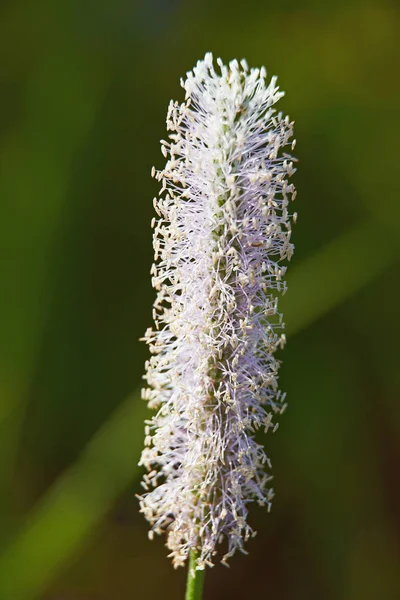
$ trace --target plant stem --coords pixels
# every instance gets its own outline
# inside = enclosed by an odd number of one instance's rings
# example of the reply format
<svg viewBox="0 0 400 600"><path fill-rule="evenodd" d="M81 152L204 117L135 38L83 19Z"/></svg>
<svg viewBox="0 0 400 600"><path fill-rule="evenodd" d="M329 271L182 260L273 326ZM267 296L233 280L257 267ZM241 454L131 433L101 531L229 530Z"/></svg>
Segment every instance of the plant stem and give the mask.
<svg viewBox="0 0 400 600"><path fill-rule="evenodd" d="M192 550L190 552L188 569L187 580L186 593L185 600L201 600L202 596L204 581L205 570L196 570L196 561L197 555L196 551Z"/></svg>

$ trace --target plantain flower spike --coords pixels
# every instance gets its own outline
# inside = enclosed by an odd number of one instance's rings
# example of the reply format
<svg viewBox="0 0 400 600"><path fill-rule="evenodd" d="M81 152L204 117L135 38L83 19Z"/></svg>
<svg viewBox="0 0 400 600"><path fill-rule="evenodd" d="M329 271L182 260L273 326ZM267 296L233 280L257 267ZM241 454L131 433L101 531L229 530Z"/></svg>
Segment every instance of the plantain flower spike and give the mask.
<svg viewBox="0 0 400 600"><path fill-rule="evenodd" d="M296 192L287 179L294 173L293 158L281 151L289 145L293 151L293 123L272 108L284 93L278 90L275 76L267 83L265 67L249 69L245 60L234 60L226 67L219 58L215 68L211 52L180 82L186 93L185 103L170 102L167 117L169 141L161 141L161 150L167 161L164 170L151 172L161 184L160 197L153 200L158 219L153 219L155 263L152 267L152 284L157 293L153 311L155 329L148 329L145 335L152 356L146 365L147 388L142 391L149 407L158 411L146 424L145 448L139 461L147 470L142 482L145 492L139 497L141 510L151 526L149 537L165 532L174 567L183 565L191 550L197 554L197 570L214 563L219 543L224 542L223 564L255 534L247 522L249 503L255 501L270 508L274 491L269 487L271 464L254 434L258 429L277 429L272 417L286 409L285 396L278 388L279 362L274 353L285 344L284 325L278 309L278 295L286 291L284 262L292 257L291 224L297 217L288 210Z"/></svg>

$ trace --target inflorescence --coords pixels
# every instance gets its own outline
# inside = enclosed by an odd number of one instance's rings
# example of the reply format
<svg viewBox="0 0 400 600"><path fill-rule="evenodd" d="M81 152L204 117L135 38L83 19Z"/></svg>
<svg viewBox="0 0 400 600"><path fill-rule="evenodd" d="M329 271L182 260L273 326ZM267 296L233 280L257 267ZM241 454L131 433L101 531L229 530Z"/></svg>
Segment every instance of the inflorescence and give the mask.
<svg viewBox="0 0 400 600"><path fill-rule="evenodd" d="M247 523L248 503L255 501L270 508L273 492L269 485L271 466L262 446L255 439L255 432L260 428L276 430L272 415L282 413L286 406L285 397L278 388L279 363L274 352L285 344L284 325L278 307L278 294L286 291L284 262L292 256L291 225L297 217L287 209L296 192L288 180L294 171L293 158L281 150L289 145L293 149L293 123L272 108L284 93L277 88L275 76L267 84L265 69L249 69L245 61L231 61L227 67L218 59L218 70L214 67L212 55L208 53L181 83L186 92L185 103L170 102L167 118L169 141L161 141L162 153L167 159L164 170L152 173L161 183L160 197L153 200L158 219L153 219L155 262L152 268L152 283L157 292L153 313L155 328L147 330L145 337L152 355L146 366L147 387L142 395L157 412L147 423L145 445L141 460L147 471L142 483L145 492L140 498L141 510L151 525L150 536L167 531L167 544L175 566L183 565L191 549L197 551L197 568L214 564L218 543L227 540L227 551L221 560L224 564L255 533Z"/></svg>

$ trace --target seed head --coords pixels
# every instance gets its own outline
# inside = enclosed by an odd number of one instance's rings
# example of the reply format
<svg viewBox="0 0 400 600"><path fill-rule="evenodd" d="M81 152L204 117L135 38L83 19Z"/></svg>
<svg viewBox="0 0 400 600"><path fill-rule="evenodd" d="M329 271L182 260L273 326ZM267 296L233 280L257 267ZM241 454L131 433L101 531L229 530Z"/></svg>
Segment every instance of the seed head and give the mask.
<svg viewBox="0 0 400 600"><path fill-rule="evenodd" d="M164 170L152 173L161 183L160 197L153 200L158 219L153 221L155 262L152 268L152 283L157 293L153 311L155 329L149 329L144 336L152 355L146 366L147 387L142 395L157 412L147 423L145 445L141 461L148 471L142 482L145 492L140 498L141 510L151 525L151 534L167 532L167 543L174 565L183 565L191 549L198 551L198 569L213 563L219 542L226 539L228 550L221 560L224 564L255 533L247 523L248 503L255 500L270 509L273 492L269 487L269 460L254 436L259 428L276 430L272 415L284 412L286 396L278 390L278 362L275 351L285 343L282 316L278 310L278 293L286 290L284 279L286 267L281 263L292 256L290 200L295 198L295 189L287 180L294 173L293 159L281 150L291 143L293 123L272 108L284 93L279 91L274 77L267 84L265 69L249 69L245 61L232 61L226 67L219 58L217 71L209 53L181 83L187 94L184 103L171 102L167 113L168 141L161 141L161 150L167 160Z"/></svg>

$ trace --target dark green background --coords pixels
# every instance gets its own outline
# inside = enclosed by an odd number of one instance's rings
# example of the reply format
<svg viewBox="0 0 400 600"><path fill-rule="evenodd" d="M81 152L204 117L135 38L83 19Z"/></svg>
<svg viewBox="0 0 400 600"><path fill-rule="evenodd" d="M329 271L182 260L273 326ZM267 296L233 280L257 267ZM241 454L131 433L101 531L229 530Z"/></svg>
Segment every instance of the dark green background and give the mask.
<svg viewBox="0 0 400 600"><path fill-rule="evenodd" d="M398 191L399 88L397 36L400 24L394 1L344 1L228 2L101 0L7 1L0 7L0 236L1 276L0 311L0 490L1 512L0 600L102 600L155 599L179 600L184 594L184 570L173 571L160 538L150 544L134 495L139 491L137 463L142 444L145 408L138 395L147 349L138 339L151 323L152 290L150 286L152 199L159 187L150 177L151 165L163 166L158 139L165 137L165 116L169 98L184 98L178 81L208 49L225 60L245 57L251 66L264 64L287 92L280 107L296 120L298 171L296 175L298 223L293 237L297 248L288 275L289 292L282 301L288 332L281 382L290 404L276 436L268 435L265 442L274 466L276 497L271 515L254 506L250 519L260 533L248 546L249 555L234 558L230 571L218 565L206 575L205 600L267 599L282 600L395 600L400 598L400 420L398 350L400 331L398 281L400 214Z"/></svg>

